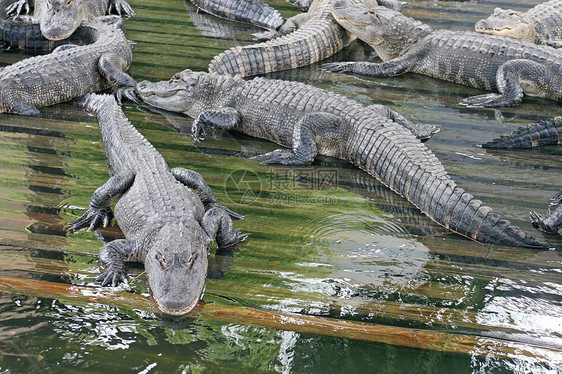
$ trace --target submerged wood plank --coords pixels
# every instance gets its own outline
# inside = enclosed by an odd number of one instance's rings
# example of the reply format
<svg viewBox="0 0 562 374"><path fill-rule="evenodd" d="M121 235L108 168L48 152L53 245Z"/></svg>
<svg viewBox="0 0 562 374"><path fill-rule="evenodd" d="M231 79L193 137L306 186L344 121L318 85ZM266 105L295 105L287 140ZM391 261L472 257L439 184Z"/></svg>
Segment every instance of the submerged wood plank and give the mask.
<svg viewBox="0 0 562 374"><path fill-rule="evenodd" d="M201 303L186 318L201 318L228 323L245 324L269 328L358 340L445 352L478 356L502 358L532 358L548 361L554 364L562 364L562 349L558 348L508 341L492 338L429 330L400 327L360 322L338 320L329 318L307 316L263 310L246 307L219 305L215 303ZM139 309L155 313L157 309L149 297L136 294L117 293L99 289L41 281L8 277L0 277L0 291L37 297L64 300L71 303L99 303L129 309Z"/></svg>

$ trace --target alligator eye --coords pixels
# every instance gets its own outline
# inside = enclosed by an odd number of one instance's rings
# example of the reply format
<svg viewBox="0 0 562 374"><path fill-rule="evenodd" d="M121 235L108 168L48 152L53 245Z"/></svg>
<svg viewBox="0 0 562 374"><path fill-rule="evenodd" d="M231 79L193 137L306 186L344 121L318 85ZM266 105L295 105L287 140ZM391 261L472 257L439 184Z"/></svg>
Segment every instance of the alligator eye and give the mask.
<svg viewBox="0 0 562 374"><path fill-rule="evenodd" d="M192 253L187 261L186 265L188 268L192 268L190 267L192 266L196 256Z"/></svg>
<svg viewBox="0 0 562 374"><path fill-rule="evenodd" d="M163 269L167 269L168 265L166 258L162 255L158 253L155 257L160 263L163 268Z"/></svg>
<svg viewBox="0 0 562 374"><path fill-rule="evenodd" d="M50 9L52 8L52 0L47 0L47 8Z"/></svg>
<svg viewBox="0 0 562 374"><path fill-rule="evenodd" d="M66 6L67 8L70 7L71 3L72 5L73 0L67 0L66 2Z"/></svg>

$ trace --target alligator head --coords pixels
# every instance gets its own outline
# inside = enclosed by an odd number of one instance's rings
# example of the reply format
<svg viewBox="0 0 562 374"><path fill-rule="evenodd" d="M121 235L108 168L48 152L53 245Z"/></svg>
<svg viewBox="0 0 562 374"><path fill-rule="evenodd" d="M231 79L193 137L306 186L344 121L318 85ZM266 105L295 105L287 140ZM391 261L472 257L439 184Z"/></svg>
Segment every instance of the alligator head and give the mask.
<svg viewBox="0 0 562 374"><path fill-rule="evenodd" d="M403 50L407 49L419 39L432 31L430 27L422 23L404 15L398 11L381 6L372 5L368 3L364 4L354 4L346 0L337 0L332 4L331 9L333 17L340 25L360 39L372 46L380 58L385 61L399 56Z"/></svg>
<svg viewBox="0 0 562 374"><path fill-rule="evenodd" d="M524 13L516 11L510 9L506 10L499 8L495 8L494 13L486 19L482 19L475 24L475 29L477 32L513 38L530 42L534 42L535 38L534 36L535 30L532 21Z"/></svg>
<svg viewBox="0 0 562 374"><path fill-rule="evenodd" d="M136 87L135 92L140 99L149 105L173 112L184 113L193 117L198 113L197 108L204 96L210 96L205 94L201 91L206 88L204 84L199 84L201 79L205 79L204 77L208 73L196 72L187 69L177 73L168 81L162 81L153 83L146 81L139 82Z"/></svg>
<svg viewBox="0 0 562 374"><path fill-rule="evenodd" d="M149 281L150 288L154 299L161 311L167 314L177 316L184 315L193 309L201 298L204 291L208 265L208 252L213 242L201 228L197 225L173 222L175 223L167 223L156 232L150 240L151 244L144 262Z"/></svg>
<svg viewBox="0 0 562 374"><path fill-rule="evenodd" d="M90 20L82 0L46 0L40 3L41 13L40 30L44 37L50 40L60 40L68 38L80 25L84 21Z"/></svg>

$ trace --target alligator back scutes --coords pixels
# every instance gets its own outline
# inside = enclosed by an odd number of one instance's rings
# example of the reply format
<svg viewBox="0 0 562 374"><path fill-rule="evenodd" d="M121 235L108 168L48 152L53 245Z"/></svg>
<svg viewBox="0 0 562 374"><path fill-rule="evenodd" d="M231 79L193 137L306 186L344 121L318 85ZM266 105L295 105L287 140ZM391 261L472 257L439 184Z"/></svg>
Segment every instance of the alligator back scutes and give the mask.
<svg viewBox="0 0 562 374"><path fill-rule="evenodd" d="M387 186L407 199L433 220L447 228L460 234L477 240L512 246L523 246L535 248L545 248L545 244L528 235L499 216L472 195L466 192L448 177L443 167L436 157L406 130L390 126L365 124L357 128L350 138L347 145L349 161L374 176Z"/></svg>
<svg viewBox="0 0 562 374"><path fill-rule="evenodd" d="M526 148L530 148L540 146L562 144L562 117L555 117L555 118L544 120L521 127L512 132L510 135L504 135L489 142L482 145L483 148L499 149Z"/></svg>

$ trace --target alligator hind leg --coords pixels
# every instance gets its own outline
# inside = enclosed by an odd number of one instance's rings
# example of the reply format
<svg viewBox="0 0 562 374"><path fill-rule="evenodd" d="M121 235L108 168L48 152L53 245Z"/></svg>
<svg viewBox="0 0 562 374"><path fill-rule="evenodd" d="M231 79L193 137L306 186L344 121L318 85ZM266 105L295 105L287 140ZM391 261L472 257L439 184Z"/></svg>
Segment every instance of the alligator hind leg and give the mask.
<svg viewBox="0 0 562 374"><path fill-rule="evenodd" d="M132 241L124 239L117 239L108 243L101 248L99 254L99 261L104 272L96 278L96 281L100 282L102 286L116 286L122 283L127 284L126 268L125 261L132 262L140 262L144 259L145 253L137 249Z"/></svg>
<svg viewBox="0 0 562 374"><path fill-rule="evenodd" d="M327 113L312 113L303 117L295 126L293 130L292 143L292 149L279 149L265 154L252 157L251 159L262 164L304 165L308 165L313 162L314 158L318 152L317 140L320 139L329 144L331 139L334 147L338 147L336 140L343 135L337 133L338 130L343 131L342 121L338 116Z"/></svg>
<svg viewBox="0 0 562 374"><path fill-rule="evenodd" d="M214 193L205 181L202 175L192 170L178 167L170 170L177 180L194 191L198 196L205 206L205 211L215 207L222 209L231 217L235 219L241 219L245 216L234 212L219 203Z"/></svg>
<svg viewBox="0 0 562 374"><path fill-rule="evenodd" d="M499 94L494 93L474 96L463 99L460 104L472 107L488 107L511 106L520 103L523 97L525 89L536 93L552 91L549 87L556 81L541 64L528 60L521 59L507 61L499 67L496 76L496 83L498 88ZM527 85L524 90L523 84Z"/></svg>
<svg viewBox="0 0 562 374"><path fill-rule="evenodd" d="M209 237L216 240L219 248L226 248L234 245L246 239L250 234L241 234L239 229L234 230L232 221L227 212L219 207L213 207L206 212L201 223L201 225Z"/></svg>
<svg viewBox="0 0 562 374"><path fill-rule="evenodd" d="M100 187L93 193L89 203L89 207L83 215L77 219L66 224L66 230L74 231L88 226L88 231L92 231L101 226L106 227L111 220L113 215L110 206L111 200L115 197L125 192L132 184L134 180L134 174L132 173L125 173L112 176L105 184Z"/></svg>

